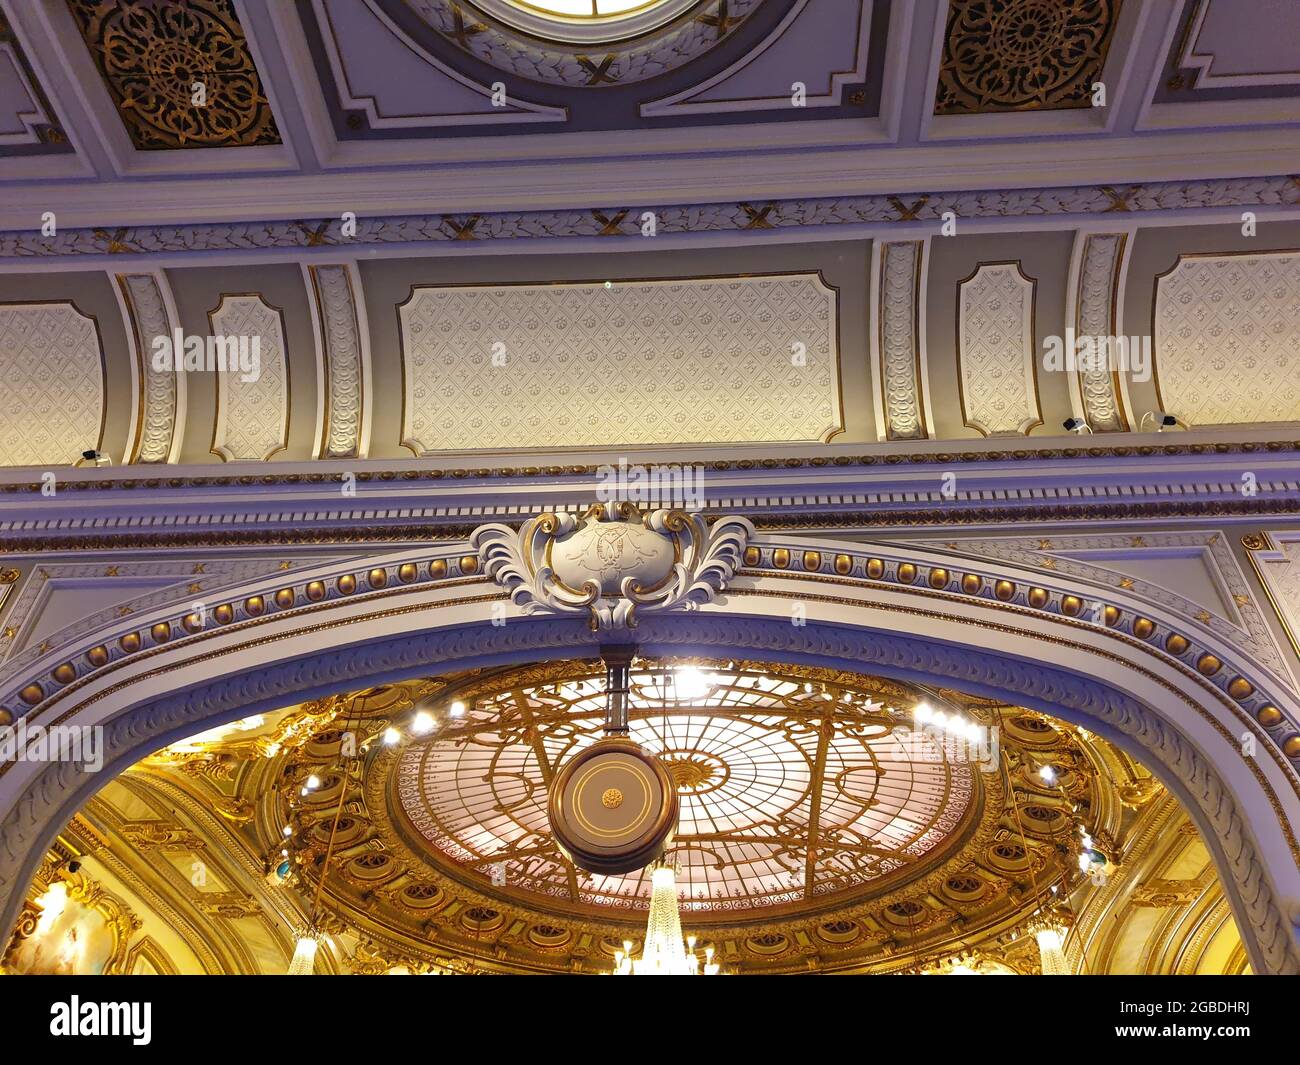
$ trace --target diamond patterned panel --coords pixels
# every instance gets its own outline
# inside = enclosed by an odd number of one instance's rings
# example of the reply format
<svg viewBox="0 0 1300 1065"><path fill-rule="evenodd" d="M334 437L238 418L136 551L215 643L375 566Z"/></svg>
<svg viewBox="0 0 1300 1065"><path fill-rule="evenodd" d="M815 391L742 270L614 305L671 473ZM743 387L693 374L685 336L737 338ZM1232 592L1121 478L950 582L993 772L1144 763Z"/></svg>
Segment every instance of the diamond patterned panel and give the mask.
<svg viewBox="0 0 1300 1065"><path fill-rule="evenodd" d="M747 278L483 287L421 288L399 309L406 372L405 441L420 453L454 450L747 442L817 442L842 429L836 325L836 294L812 274Z"/></svg>
<svg viewBox="0 0 1300 1065"><path fill-rule="evenodd" d="M0 391L0 464L11 466L67 465L76 461L83 451L99 447L103 420L104 386L100 343L95 320L79 312L71 303L0 305L0 377L5 385Z"/></svg>
<svg viewBox="0 0 1300 1065"><path fill-rule="evenodd" d="M964 422L986 435L1023 435L1041 422L1034 368L1033 306L1035 290L1034 282L1024 276L1017 263L981 264L975 274L959 285L959 362L961 378Z"/></svg>
<svg viewBox="0 0 1300 1065"><path fill-rule="evenodd" d="M1172 270L1158 279L1154 333L1158 386L1163 407L1189 425L1222 425L1300 421L1300 253L1182 257Z"/></svg>
<svg viewBox="0 0 1300 1065"><path fill-rule="evenodd" d="M212 451L229 461L258 460L268 459L287 444L288 420L288 373L281 311L267 304L257 295L224 295L218 309L210 315L213 334L229 337L259 338L260 374L256 380L244 381L240 373L222 372L218 374L217 428Z"/></svg>

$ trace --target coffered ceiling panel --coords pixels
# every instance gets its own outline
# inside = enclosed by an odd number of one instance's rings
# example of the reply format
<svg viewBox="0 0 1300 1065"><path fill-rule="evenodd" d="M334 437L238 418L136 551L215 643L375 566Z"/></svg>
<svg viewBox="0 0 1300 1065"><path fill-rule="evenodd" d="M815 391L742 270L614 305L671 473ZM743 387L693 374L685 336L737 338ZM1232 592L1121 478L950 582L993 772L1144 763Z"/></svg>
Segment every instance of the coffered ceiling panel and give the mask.
<svg viewBox="0 0 1300 1065"><path fill-rule="evenodd" d="M103 355L96 319L82 313L70 302L58 303L0 304L0 379L5 382L0 394L0 453L8 465L71 465L83 451L100 447L104 430L104 388Z"/></svg>
<svg viewBox="0 0 1300 1065"><path fill-rule="evenodd" d="M868 64L873 33L883 40L889 4L877 5L867 0L849 0L831 5L817 5L808 0L800 0L773 32L735 64L706 81L667 98L642 104L641 112L644 116L790 109L795 91L802 85L801 107L823 108L846 103L866 104ZM819 59L816 69L808 65L808 56L815 53ZM873 53L878 61L880 49Z"/></svg>
<svg viewBox="0 0 1300 1065"><path fill-rule="evenodd" d="M521 98L517 91L495 96L490 77L485 83L463 76L411 39L373 0L314 0L312 11L317 21L314 36L328 62L328 74L341 111L342 135L361 130L391 135L406 135L423 128L527 122L565 122L566 108L540 106Z"/></svg>
<svg viewBox="0 0 1300 1065"><path fill-rule="evenodd" d="M1158 393L1165 409L1190 425L1222 425L1300 421L1300 254L1288 253L1182 256L1170 271L1158 279L1154 325Z"/></svg>
<svg viewBox="0 0 1300 1065"><path fill-rule="evenodd" d="M1034 321L1036 282L1025 276L1017 262L981 264L974 274L960 284L958 302L962 416L967 425L986 435L1025 434L1042 422L1037 383Z"/></svg>
<svg viewBox="0 0 1300 1065"><path fill-rule="evenodd" d="M837 293L812 274L564 284L416 288L399 310L405 379L405 444L418 454L449 450L729 442L811 442L828 440L843 429L837 325Z"/></svg>
<svg viewBox="0 0 1300 1065"><path fill-rule="evenodd" d="M224 295L218 308L210 313L211 335L245 346L251 356L255 343L258 356L245 362L242 350L238 369L217 373L217 422L212 451L226 461L267 460L287 446L290 389L282 312L255 294ZM252 373L242 372L251 365Z"/></svg>
<svg viewBox="0 0 1300 1065"><path fill-rule="evenodd" d="M1300 88L1300 52L1296 51L1300 35L1300 6L1288 0L1186 0L1164 80L1165 98L1176 99L1189 93L1200 98L1238 98L1295 95ZM1215 91L1225 89L1243 90L1230 95Z"/></svg>
<svg viewBox="0 0 1300 1065"><path fill-rule="evenodd" d="M944 36L942 60L934 111L938 115L974 114L992 112L1073 109L1091 107L1091 94L1105 62L1123 0L950 0Z"/></svg>
<svg viewBox="0 0 1300 1065"><path fill-rule="evenodd" d="M20 42L0 9L0 156L71 151L66 135L32 68Z"/></svg>
<svg viewBox="0 0 1300 1065"><path fill-rule="evenodd" d="M279 132L232 0L68 0L68 6L137 150L280 144Z"/></svg>

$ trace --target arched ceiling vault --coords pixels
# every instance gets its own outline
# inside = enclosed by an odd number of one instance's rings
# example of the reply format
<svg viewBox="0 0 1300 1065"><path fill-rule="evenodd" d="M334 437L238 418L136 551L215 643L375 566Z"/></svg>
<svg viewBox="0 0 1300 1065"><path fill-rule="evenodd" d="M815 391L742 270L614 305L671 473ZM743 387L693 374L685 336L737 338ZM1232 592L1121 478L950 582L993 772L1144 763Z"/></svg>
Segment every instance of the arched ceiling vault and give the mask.
<svg viewBox="0 0 1300 1065"><path fill-rule="evenodd" d="M771 972L1036 971L1031 921L1069 896L1080 916L1076 943L1086 972L1241 965L1214 874L1177 855L1171 838L1200 846L1179 805L1140 767L1095 735L1013 706L834 670L743 662L642 660L633 667L634 733L668 761L684 807L674 847L685 926L737 973ZM598 666L579 661L465 673L340 696L215 728L149 756L94 798L68 827L32 889L33 916L49 886L96 878L113 886L117 906L136 923L123 946L145 941L167 963L188 971L277 971L323 875L329 965L353 972L415 971L600 972L611 966L613 950L643 934L646 897L639 877L594 877L574 868L554 845L537 801L552 766L597 736ZM921 700L1000 733L996 752L916 732L912 714ZM1160 957L1113 930L1106 916L1120 898L1162 914ZM1094 886L1075 867L1074 824L1086 825L1107 860L1105 884ZM390 726L406 728L420 707L435 715L434 729L393 749L374 741ZM8 964L32 964L33 947L20 936ZM179 937L158 948L157 918L166 917ZM370 753L354 765L341 752L352 741ZM1167 887L1187 866L1186 890ZM304 798L298 794L313 774L321 783ZM1054 787L1043 782L1044 765L1059 774ZM67 872L74 854L83 872Z"/></svg>

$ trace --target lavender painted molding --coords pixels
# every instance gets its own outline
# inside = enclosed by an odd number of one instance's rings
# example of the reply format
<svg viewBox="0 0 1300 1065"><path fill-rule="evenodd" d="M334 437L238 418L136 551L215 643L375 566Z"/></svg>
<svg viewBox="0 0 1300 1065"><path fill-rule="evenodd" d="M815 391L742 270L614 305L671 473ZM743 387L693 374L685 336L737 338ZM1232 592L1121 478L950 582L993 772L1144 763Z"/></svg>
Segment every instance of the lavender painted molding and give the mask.
<svg viewBox="0 0 1300 1065"><path fill-rule="evenodd" d="M1234 207L1300 207L1300 177L1286 175L1255 178L957 192L911 193L794 200L630 206L626 209L536 210L474 214L430 214L357 218L355 237L343 238L340 217L278 221L60 229L55 237L43 237L38 230L0 232L0 258L148 254L434 243L597 238L641 238L641 215L646 210L654 211L660 236L771 230L798 231L857 225L937 224L946 211L964 219L1094 216L1113 212L1148 213Z"/></svg>

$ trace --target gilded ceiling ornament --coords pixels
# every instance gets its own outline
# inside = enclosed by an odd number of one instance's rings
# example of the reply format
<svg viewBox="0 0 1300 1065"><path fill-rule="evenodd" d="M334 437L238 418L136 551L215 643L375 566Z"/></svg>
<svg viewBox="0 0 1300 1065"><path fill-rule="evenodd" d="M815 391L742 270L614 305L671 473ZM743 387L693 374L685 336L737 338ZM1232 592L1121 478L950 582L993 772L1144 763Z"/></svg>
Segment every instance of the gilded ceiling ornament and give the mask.
<svg viewBox="0 0 1300 1065"><path fill-rule="evenodd" d="M1122 0L950 0L935 109L935 114L942 115L1011 111L1071 109L1091 106L1092 87L1100 77Z"/></svg>
<svg viewBox="0 0 1300 1065"><path fill-rule="evenodd" d="M278 128L231 0L67 0L86 42L137 150L280 144Z"/></svg>
<svg viewBox="0 0 1300 1065"><path fill-rule="evenodd" d="M526 522L519 531L500 524L484 525L469 536L489 576L510 591L512 600L527 613L588 614L592 630L633 629L640 614L691 610L714 600L732 578L755 527L744 517L724 517L710 527L702 516L661 509L645 515L632 503L594 504L580 518L572 514L545 514Z"/></svg>

